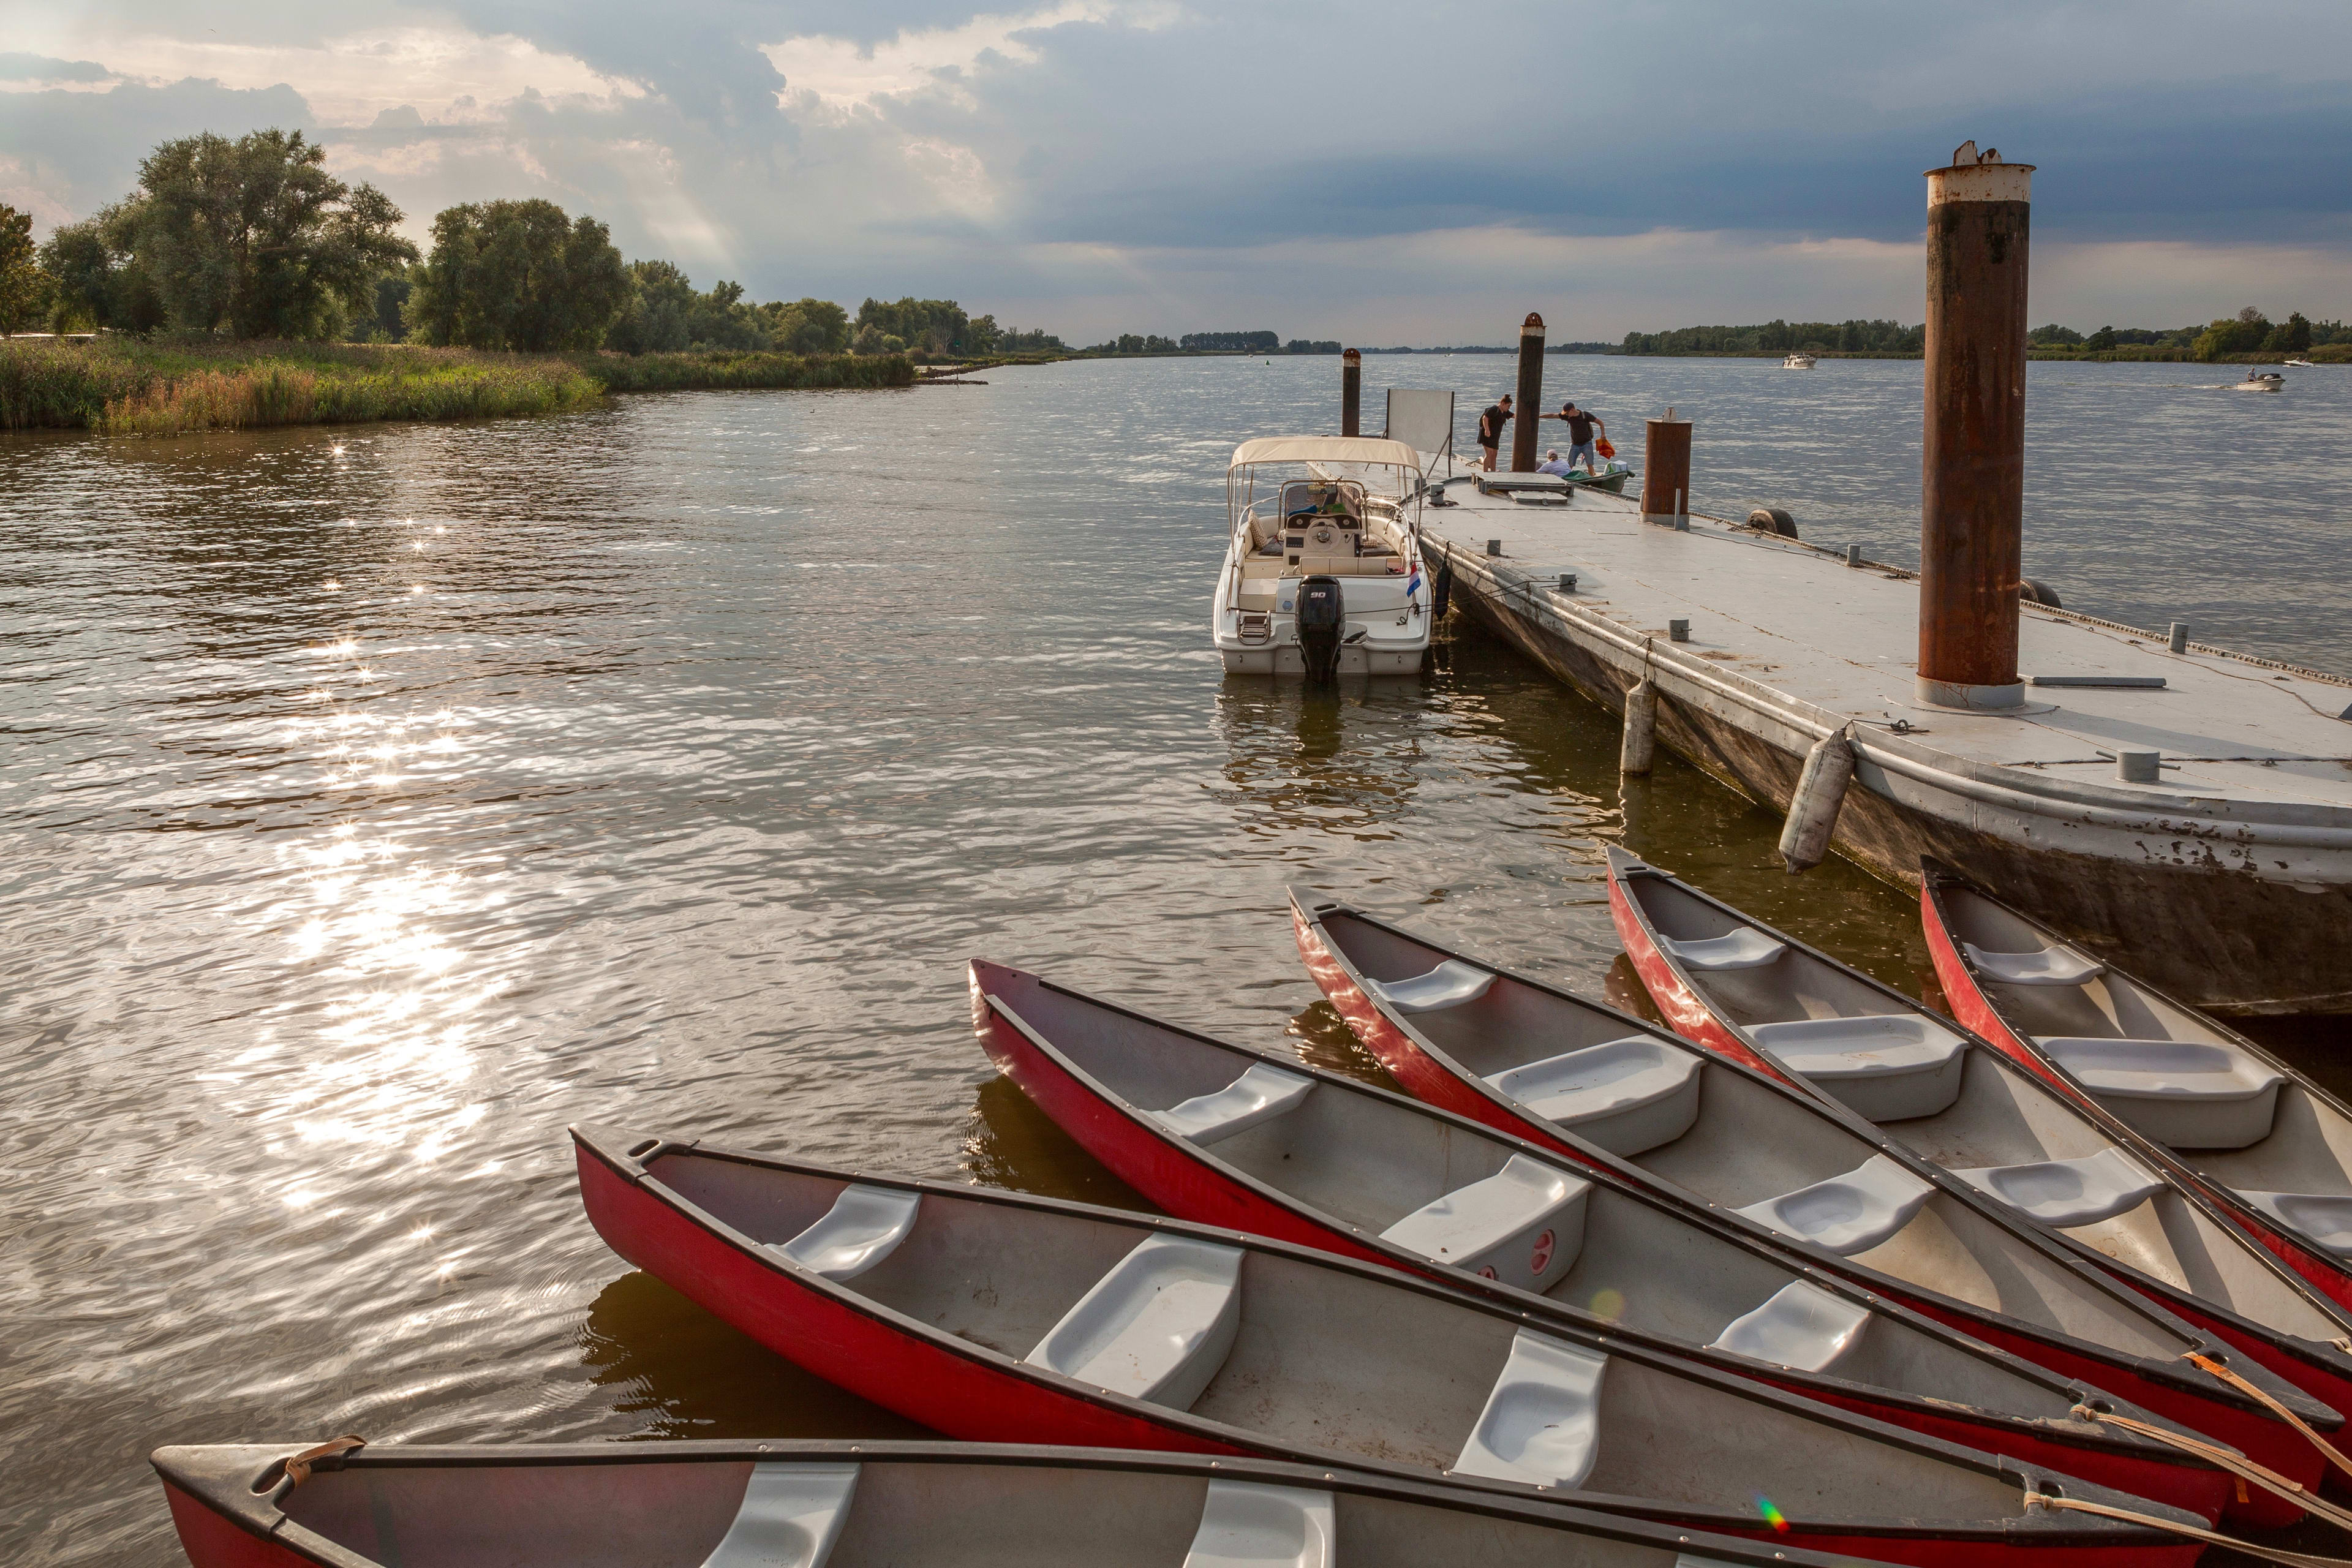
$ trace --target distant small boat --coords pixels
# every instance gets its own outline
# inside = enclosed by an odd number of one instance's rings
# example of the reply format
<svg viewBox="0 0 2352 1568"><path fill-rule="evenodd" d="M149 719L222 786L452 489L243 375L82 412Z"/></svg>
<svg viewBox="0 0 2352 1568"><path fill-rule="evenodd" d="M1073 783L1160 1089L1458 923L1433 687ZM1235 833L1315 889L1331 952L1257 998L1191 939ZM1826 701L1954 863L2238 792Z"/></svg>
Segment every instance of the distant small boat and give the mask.
<svg viewBox="0 0 2352 1568"><path fill-rule="evenodd" d="M2296 358L2289 358L2284 362L2286 366L2299 368L2315 368L2315 363L2305 359Z"/></svg>
<svg viewBox="0 0 2352 1568"><path fill-rule="evenodd" d="M166 1447L151 1458L194 1568L353 1568L429 1563L456 1568L827 1568L888 1563L956 1568L1019 1563L1026 1568L1097 1568L1110 1563L1286 1565L1289 1568L1413 1568L1473 1561L1486 1568L1666 1568L1675 1563L1747 1568L1832 1568L1845 1562L1768 1541L1742 1541L1532 1500L1476 1494L1447 1485L1240 1458L925 1441L731 1439L627 1443L362 1446L305 1460L312 1447L299 1443ZM2142 1530L2074 1531L2081 1545L2185 1560L2194 1549ZM2021 1521L2030 1535L2049 1534L2039 1519Z"/></svg>
<svg viewBox="0 0 2352 1568"><path fill-rule="evenodd" d="M1816 356L1801 353L1790 353L1783 359L1783 368L1797 369L1808 369L1814 368L1817 363Z"/></svg>
<svg viewBox="0 0 2352 1568"><path fill-rule="evenodd" d="M2278 392L2282 390L2284 377L2276 373L2257 373L2250 370L2245 379L2232 386L2233 390L2252 392Z"/></svg>
<svg viewBox="0 0 2352 1568"><path fill-rule="evenodd" d="M2352 1306L2352 1109L2301 1071L2210 1017L2113 967L1934 861L1923 864L1922 909L1930 955L1958 1020L2073 1099L2097 1102L2144 1135L2170 1149L2250 1233L2336 1302Z"/></svg>

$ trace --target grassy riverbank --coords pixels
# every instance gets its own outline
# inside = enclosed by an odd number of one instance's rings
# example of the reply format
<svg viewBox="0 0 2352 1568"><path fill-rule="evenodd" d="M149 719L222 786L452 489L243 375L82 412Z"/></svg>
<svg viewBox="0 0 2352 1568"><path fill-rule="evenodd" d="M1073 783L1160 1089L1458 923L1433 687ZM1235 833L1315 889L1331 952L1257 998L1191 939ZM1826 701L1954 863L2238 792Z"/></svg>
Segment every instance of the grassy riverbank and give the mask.
<svg viewBox="0 0 2352 1568"><path fill-rule="evenodd" d="M611 393L718 388L879 388L911 384L913 367L904 356L807 356L759 353L520 355L397 344L17 340L0 341L0 429L87 428L102 433L164 436L207 430L385 420L478 418L564 412L588 406Z"/></svg>

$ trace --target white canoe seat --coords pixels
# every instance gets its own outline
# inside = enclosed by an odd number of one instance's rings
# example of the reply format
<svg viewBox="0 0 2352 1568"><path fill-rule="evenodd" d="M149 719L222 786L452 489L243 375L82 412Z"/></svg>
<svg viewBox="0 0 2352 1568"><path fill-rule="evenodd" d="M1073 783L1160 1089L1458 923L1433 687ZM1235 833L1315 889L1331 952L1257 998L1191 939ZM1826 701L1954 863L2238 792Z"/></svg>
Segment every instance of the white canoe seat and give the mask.
<svg viewBox="0 0 2352 1568"><path fill-rule="evenodd" d="M1312 1079L1261 1063L1253 1066L1225 1089L1190 1099L1171 1109L1151 1113L1158 1121L1195 1144L1208 1146L1290 1112L1305 1100L1315 1086Z"/></svg>
<svg viewBox="0 0 2352 1568"><path fill-rule="evenodd" d="M1801 1279L1790 1282L1757 1308L1730 1322L1710 1346L1773 1364L1811 1372L1825 1371L1857 1343L1873 1318L1869 1310Z"/></svg>
<svg viewBox="0 0 2352 1568"><path fill-rule="evenodd" d="M853 1183L845 1188L824 1216L786 1242L772 1245L772 1249L808 1270L835 1280L853 1279L884 1260L908 1237L919 1215L920 1194Z"/></svg>
<svg viewBox="0 0 2352 1568"><path fill-rule="evenodd" d="M1453 1467L1453 1473L1566 1488L1579 1487L1598 1460L1601 1386L1608 1358L1522 1329L1515 1337L1511 1352L1462 1453Z"/></svg>
<svg viewBox="0 0 2352 1568"><path fill-rule="evenodd" d="M1244 1254L1239 1249L1182 1237L1154 1236L1138 1246L1069 1310L1024 1360L1098 1388L1180 1410L1188 1409L1221 1369L1233 1345L1240 1319L1239 1271Z"/></svg>
<svg viewBox="0 0 2352 1568"><path fill-rule="evenodd" d="M1629 1157L1679 1138L1693 1125L1698 1111L1704 1062L1696 1051L1682 1049L1648 1036L1633 1036L1583 1047L1492 1075L1485 1081L1540 1116L1614 1153Z"/></svg>
<svg viewBox="0 0 2352 1568"><path fill-rule="evenodd" d="M1210 1481L1202 1518L1182 1568L1334 1568L1336 1551L1336 1510L1332 1493L1307 1489L1218 1479Z"/></svg>
<svg viewBox="0 0 2352 1568"><path fill-rule="evenodd" d="M1787 948L1785 942L1744 925L1717 938L1679 940L1658 934L1658 944L1688 969L1704 972L1733 971L1761 967L1776 961Z"/></svg>
<svg viewBox="0 0 2352 1568"><path fill-rule="evenodd" d="M2060 1229L2097 1223L2132 1209L2167 1185L2164 1179L2148 1172L2112 1145L2088 1156L2072 1160L2027 1163L2007 1166L1955 1170L1951 1173L2019 1214Z"/></svg>
<svg viewBox="0 0 2352 1568"><path fill-rule="evenodd" d="M1498 1173L1444 1195L1396 1222L1381 1233L1383 1238L1426 1257L1501 1282L1540 1292L1568 1271L1580 1250L1590 1182L1521 1154L1512 1154Z"/></svg>
<svg viewBox="0 0 2352 1568"><path fill-rule="evenodd" d="M1410 1015L1438 1011L1466 1004L1485 994L1496 977L1492 973L1450 958L1422 975L1386 983L1367 979L1365 984L1378 1001L1385 1002L1399 1012Z"/></svg>
<svg viewBox="0 0 2352 1568"><path fill-rule="evenodd" d="M1815 1087L1869 1121L1881 1123L1934 1115L1950 1107L1961 1089L1966 1068L1967 1039L1915 1014L1798 1020L1753 1026L1748 1031L1757 1045Z"/></svg>
<svg viewBox="0 0 2352 1568"><path fill-rule="evenodd" d="M1815 1244L1843 1257L1874 1248L1900 1232L1935 1193L1936 1187L1883 1153L1878 1154L1853 1171L1735 1211L1797 1241Z"/></svg>
<svg viewBox="0 0 2352 1568"><path fill-rule="evenodd" d="M856 1464L813 1464L761 1461L752 1465L744 1498L726 1535L703 1563L701 1568L823 1568L848 1517L859 1473Z"/></svg>
<svg viewBox="0 0 2352 1568"><path fill-rule="evenodd" d="M2035 1042L2104 1105L2137 1131L2158 1142L2181 1148L2238 1149L2269 1137L2284 1078L2253 1057L2224 1046L2200 1041L2050 1037Z"/></svg>
<svg viewBox="0 0 2352 1568"><path fill-rule="evenodd" d="M2080 985L2105 973L2105 965L2064 949L2047 948L2020 952L1989 951L1964 941L1960 944L1967 957L1990 979L2011 985Z"/></svg>
<svg viewBox="0 0 2352 1568"><path fill-rule="evenodd" d="M2352 1260L2352 1196L2249 1191L2241 1189L2235 1194L2269 1219L2291 1230L2333 1256Z"/></svg>

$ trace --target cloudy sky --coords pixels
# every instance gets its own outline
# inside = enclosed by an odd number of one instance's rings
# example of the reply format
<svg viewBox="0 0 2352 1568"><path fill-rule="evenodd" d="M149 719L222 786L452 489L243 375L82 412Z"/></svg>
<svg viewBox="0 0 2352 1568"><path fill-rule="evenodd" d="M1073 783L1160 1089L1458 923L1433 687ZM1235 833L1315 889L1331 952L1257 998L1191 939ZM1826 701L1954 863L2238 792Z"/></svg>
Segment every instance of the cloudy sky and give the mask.
<svg viewBox="0 0 2352 1568"><path fill-rule="evenodd" d="M2253 305L2331 318L2352 313L2352 7L2338 0L1937 6L1809 1L1297 5L1270 0L871 0L861 5L799 0L458 0L454 5L0 1L0 199L32 213L40 233L122 195L155 141L194 132L299 126L325 142L335 172L386 189L421 239L433 211L459 200L539 195L607 220L625 254L672 258L700 282L737 278L757 297L936 295L1088 342L1109 331L1259 329L1370 344L1506 342L1524 310L1542 310L1557 341L1704 321L1920 315L1922 171L1968 138L2036 165L2035 321L2171 326Z"/></svg>

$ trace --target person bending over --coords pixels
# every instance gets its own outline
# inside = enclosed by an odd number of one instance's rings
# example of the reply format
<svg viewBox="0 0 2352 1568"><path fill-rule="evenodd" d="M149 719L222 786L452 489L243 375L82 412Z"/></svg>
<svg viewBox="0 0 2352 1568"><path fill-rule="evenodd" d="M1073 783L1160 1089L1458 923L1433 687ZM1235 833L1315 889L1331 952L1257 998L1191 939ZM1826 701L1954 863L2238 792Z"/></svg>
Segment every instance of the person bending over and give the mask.
<svg viewBox="0 0 2352 1568"><path fill-rule="evenodd" d="M1596 434L1605 436L1605 423L1589 411L1581 409L1571 400L1563 404L1559 415L1543 416L1566 421L1570 442L1568 462L1572 468L1580 456L1589 472L1600 472L1593 443Z"/></svg>
<svg viewBox="0 0 2352 1568"><path fill-rule="evenodd" d="M1482 467L1485 471L1491 472L1496 468L1498 450L1504 426L1513 416L1513 396L1506 394L1481 414L1478 428L1478 442L1482 451Z"/></svg>

